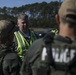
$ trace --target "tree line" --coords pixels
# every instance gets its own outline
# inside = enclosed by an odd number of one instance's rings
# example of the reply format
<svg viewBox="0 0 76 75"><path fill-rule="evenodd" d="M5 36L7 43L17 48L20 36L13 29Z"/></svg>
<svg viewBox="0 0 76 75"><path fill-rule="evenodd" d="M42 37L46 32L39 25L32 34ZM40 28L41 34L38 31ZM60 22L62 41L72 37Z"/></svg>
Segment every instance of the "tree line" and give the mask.
<svg viewBox="0 0 76 75"><path fill-rule="evenodd" d="M25 13L29 16L30 26L31 27L36 27L37 28L38 27L47 28L45 27L50 28L48 27L53 28L57 27L55 19L55 15L57 12L59 8L60 3L57 1L52 1L49 3L45 2L39 3L35 3L31 4L23 5L19 7L15 7L9 8L11 7L6 7L0 8L0 19L7 19L11 20L15 22L16 25L17 21L17 16L21 13Z"/></svg>

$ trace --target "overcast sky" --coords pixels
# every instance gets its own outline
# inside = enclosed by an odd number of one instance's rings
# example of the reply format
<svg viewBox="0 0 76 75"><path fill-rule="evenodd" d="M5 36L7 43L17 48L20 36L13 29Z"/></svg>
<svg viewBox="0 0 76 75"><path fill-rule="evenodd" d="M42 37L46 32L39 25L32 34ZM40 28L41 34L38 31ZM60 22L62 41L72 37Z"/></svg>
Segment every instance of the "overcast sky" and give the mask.
<svg viewBox="0 0 76 75"><path fill-rule="evenodd" d="M23 5L35 3L37 2L40 3L44 1L48 3L52 1L62 1L60 0L0 0L0 7L5 7L3 6L10 7L19 7Z"/></svg>

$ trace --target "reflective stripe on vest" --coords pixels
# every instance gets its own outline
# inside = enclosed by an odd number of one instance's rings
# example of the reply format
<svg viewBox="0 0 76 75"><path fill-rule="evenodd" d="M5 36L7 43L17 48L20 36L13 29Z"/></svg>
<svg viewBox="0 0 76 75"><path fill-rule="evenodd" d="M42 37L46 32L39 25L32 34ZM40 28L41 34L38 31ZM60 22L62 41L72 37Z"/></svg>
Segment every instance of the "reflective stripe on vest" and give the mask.
<svg viewBox="0 0 76 75"><path fill-rule="evenodd" d="M28 49L31 44L32 44L35 39L34 34L35 33L31 32L30 40L30 44L29 44L22 34L18 31L19 32L14 32L14 33L16 37L18 46L17 49L19 55L21 58L24 51L29 51L26 49ZM34 37L34 38L33 39L33 37Z"/></svg>
<svg viewBox="0 0 76 75"><path fill-rule="evenodd" d="M58 30L53 30L50 32L57 34L58 32Z"/></svg>

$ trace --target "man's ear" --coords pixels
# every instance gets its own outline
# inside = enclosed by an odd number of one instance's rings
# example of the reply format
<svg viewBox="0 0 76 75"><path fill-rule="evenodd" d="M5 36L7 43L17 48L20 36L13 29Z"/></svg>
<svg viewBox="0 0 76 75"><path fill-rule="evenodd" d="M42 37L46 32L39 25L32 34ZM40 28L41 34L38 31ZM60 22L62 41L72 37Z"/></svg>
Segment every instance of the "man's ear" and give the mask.
<svg viewBox="0 0 76 75"><path fill-rule="evenodd" d="M59 24L60 24L60 18L58 14L56 14L55 17L56 19L56 23Z"/></svg>

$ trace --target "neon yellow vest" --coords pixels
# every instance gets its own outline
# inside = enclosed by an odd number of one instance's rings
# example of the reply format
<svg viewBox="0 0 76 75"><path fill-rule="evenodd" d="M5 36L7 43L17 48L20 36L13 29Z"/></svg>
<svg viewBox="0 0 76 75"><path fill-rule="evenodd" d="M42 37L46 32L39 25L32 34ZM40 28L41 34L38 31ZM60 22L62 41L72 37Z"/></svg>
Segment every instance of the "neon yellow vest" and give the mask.
<svg viewBox="0 0 76 75"><path fill-rule="evenodd" d="M56 34L58 33L58 30L53 30L50 32L52 32Z"/></svg>
<svg viewBox="0 0 76 75"><path fill-rule="evenodd" d="M19 30L18 32L14 32L17 42L18 45L17 50L18 53L21 58L25 55L22 55L26 53L24 52L27 52L29 47L31 46L33 42L36 38L36 37L33 31L30 31L30 43L28 43L28 42L20 32Z"/></svg>

